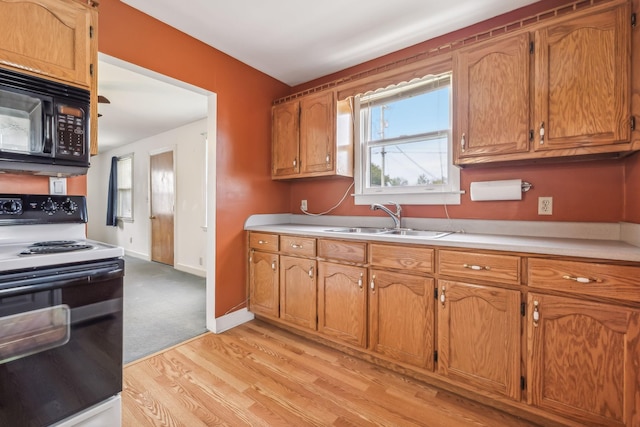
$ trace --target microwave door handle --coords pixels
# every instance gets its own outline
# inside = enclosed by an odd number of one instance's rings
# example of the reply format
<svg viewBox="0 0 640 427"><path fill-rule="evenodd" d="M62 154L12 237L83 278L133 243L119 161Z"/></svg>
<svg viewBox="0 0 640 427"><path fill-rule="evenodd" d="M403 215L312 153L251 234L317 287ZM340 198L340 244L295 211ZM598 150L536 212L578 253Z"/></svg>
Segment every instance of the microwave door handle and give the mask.
<svg viewBox="0 0 640 427"><path fill-rule="evenodd" d="M52 153L52 149L53 141L52 143L53 123L53 114L45 114L44 138L43 153L49 154Z"/></svg>

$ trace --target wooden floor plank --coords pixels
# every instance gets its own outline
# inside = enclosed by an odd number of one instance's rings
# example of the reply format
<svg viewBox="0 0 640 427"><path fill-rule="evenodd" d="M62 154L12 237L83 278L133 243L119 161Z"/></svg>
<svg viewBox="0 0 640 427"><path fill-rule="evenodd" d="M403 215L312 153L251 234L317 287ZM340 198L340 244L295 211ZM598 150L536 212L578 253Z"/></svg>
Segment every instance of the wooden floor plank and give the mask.
<svg viewBox="0 0 640 427"><path fill-rule="evenodd" d="M399 426L460 427L464 426L527 427L534 425L510 415L429 386L421 382L300 337L268 324L255 320L221 334L206 334L163 352L125 366L123 397L123 426L128 427L161 426L165 427L194 426L341 426Z"/></svg>

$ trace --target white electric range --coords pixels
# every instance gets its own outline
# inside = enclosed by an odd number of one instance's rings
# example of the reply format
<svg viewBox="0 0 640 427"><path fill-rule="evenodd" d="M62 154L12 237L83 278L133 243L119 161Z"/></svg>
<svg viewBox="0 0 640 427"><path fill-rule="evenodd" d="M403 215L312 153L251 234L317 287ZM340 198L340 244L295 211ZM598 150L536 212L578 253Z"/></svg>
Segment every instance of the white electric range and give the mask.
<svg viewBox="0 0 640 427"><path fill-rule="evenodd" d="M0 425L56 426L121 425L121 412L123 329L123 301L124 253L122 248L86 239L87 208L84 196L32 195L0 194L0 403Z"/></svg>

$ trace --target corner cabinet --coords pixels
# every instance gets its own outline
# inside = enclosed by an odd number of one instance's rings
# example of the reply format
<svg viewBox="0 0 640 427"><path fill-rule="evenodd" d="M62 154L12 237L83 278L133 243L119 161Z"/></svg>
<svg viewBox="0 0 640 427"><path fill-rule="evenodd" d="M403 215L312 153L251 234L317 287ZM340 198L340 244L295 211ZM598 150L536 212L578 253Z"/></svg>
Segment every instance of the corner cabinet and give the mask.
<svg viewBox="0 0 640 427"><path fill-rule="evenodd" d="M328 91L305 96L295 100L275 105L272 110L272 179L287 179L320 176L353 176L353 143L351 121L351 107L348 101L336 101L333 91Z"/></svg>
<svg viewBox="0 0 640 427"><path fill-rule="evenodd" d="M0 0L0 64L31 73L77 85L87 88L91 87L91 38L93 34L92 23L93 17L91 8L76 2L53 0Z"/></svg>
<svg viewBox="0 0 640 427"><path fill-rule="evenodd" d="M455 103L454 162L460 166L504 161L541 159L559 157L622 153L633 149L630 141L632 125L630 109L631 13L630 3L618 1L612 5L607 3L578 12L541 21L534 30L520 32L489 40L460 50L454 54L454 95Z"/></svg>

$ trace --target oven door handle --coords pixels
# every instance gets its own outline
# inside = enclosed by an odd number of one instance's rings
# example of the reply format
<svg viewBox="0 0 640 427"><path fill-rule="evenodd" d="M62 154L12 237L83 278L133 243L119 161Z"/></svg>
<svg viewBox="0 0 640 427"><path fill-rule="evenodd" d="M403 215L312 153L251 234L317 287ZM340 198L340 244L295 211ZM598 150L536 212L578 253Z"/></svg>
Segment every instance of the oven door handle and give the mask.
<svg viewBox="0 0 640 427"><path fill-rule="evenodd" d="M53 275L39 275L35 277L23 278L10 282L1 283L0 297L5 297L19 295L27 293L67 287L74 285L88 285L93 283L106 281L123 277L124 273L123 268L111 266L105 267L100 267L93 269L86 269Z"/></svg>

